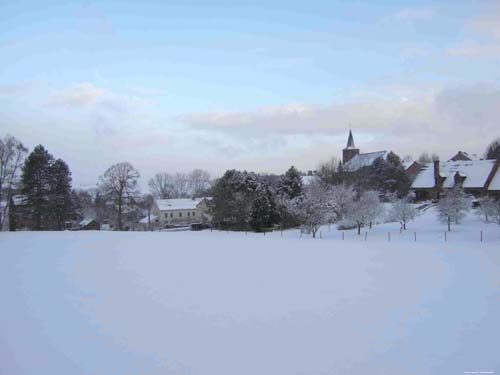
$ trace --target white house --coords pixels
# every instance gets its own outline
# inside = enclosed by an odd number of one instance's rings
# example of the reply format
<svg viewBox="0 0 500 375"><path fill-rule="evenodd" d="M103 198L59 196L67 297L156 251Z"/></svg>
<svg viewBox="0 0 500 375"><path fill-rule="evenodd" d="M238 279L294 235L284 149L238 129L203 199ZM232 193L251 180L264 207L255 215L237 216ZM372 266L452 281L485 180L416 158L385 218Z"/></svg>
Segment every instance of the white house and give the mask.
<svg viewBox="0 0 500 375"><path fill-rule="evenodd" d="M157 227L165 227L165 225L201 223L210 221L211 217L208 213L208 208L207 203L210 198L187 198L183 199L155 199L151 212L151 222ZM147 224L147 218L144 219Z"/></svg>

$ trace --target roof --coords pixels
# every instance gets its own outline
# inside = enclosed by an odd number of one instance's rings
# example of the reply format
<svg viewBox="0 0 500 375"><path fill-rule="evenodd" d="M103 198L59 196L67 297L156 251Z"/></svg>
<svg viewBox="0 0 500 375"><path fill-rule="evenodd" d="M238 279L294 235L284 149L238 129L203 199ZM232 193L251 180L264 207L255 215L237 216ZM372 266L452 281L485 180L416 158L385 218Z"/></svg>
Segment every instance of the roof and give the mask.
<svg viewBox="0 0 500 375"><path fill-rule="evenodd" d="M304 186L308 186L315 180L319 178L315 175L304 175L306 176L301 176L302 180Z"/></svg>
<svg viewBox="0 0 500 375"><path fill-rule="evenodd" d="M84 220L80 221L79 225L83 227L87 226L89 224L94 221L96 220L92 218L88 218L86 219L82 219Z"/></svg>
<svg viewBox="0 0 500 375"><path fill-rule="evenodd" d="M460 177L465 177L462 187L465 188L483 188L495 162L494 160L472 160L468 161L457 161L439 162L439 175L444 178L443 188L452 188L455 184L455 176L458 171ZM435 186L433 163L425 163L413 183L411 188L431 188ZM489 190L493 190L492 187L494 181L493 180ZM496 175L494 179L499 179Z"/></svg>
<svg viewBox="0 0 500 375"><path fill-rule="evenodd" d="M491 191L500 191L500 167L496 172L489 186L488 190Z"/></svg>
<svg viewBox="0 0 500 375"><path fill-rule="evenodd" d="M148 224L148 216L147 216L143 218L139 221L139 223L144 224ZM150 217L150 221L153 222L157 219L157 216L151 214Z"/></svg>
<svg viewBox="0 0 500 375"><path fill-rule="evenodd" d="M180 198L178 199L156 199L156 205L160 211L177 210L185 210L196 209L199 203L206 198L197 198L193 199L187 198Z"/></svg>
<svg viewBox="0 0 500 375"><path fill-rule="evenodd" d="M381 157L386 160L388 153L387 151L375 151L377 152L364 153L358 154L344 164L344 169L351 172L356 171L362 167L371 166L377 158Z"/></svg>

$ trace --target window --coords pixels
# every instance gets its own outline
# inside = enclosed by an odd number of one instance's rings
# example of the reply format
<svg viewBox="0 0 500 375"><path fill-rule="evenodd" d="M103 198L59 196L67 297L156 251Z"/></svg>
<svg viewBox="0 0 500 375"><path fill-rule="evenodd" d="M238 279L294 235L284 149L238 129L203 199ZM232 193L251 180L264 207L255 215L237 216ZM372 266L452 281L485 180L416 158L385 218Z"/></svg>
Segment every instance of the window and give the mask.
<svg viewBox="0 0 500 375"><path fill-rule="evenodd" d="M170 218L173 218L173 213L170 213Z"/></svg>
<svg viewBox="0 0 500 375"><path fill-rule="evenodd" d="M196 212L192 212L192 216L195 216Z"/></svg>
<svg viewBox="0 0 500 375"><path fill-rule="evenodd" d="M189 211L187 214L188 218L189 217L191 213Z"/></svg>
<svg viewBox="0 0 500 375"><path fill-rule="evenodd" d="M165 218L168 218L168 213L165 213Z"/></svg>
<svg viewBox="0 0 500 375"><path fill-rule="evenodd" d="M182 217L182 212L179 212L179 217Z"/></svg>

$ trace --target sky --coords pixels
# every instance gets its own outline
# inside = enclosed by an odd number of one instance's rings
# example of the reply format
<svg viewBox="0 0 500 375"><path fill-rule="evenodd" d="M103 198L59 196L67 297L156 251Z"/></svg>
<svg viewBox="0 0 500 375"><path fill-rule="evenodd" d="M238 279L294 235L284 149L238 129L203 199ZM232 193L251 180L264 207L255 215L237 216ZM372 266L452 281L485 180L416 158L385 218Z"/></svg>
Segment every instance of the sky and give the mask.
<svg viewBox="0 0 500 375"><path fill-rule="evenodd" d="M500 1L280 1L43 1L0 1L0 136L12 134L30 148L42 143L55 157L64 159L71 168L75 186L92 185L114 162L129 161L140 171L143 186L156 172L186 172L195 168L208 169L215 177L232 168L280 174L292 164L303 170L314 170L320 162L340 156L350 128L361 152L392 150L401 156L435 152L446 160L459 150L482 155L489 142L500 135Z"/></svg>

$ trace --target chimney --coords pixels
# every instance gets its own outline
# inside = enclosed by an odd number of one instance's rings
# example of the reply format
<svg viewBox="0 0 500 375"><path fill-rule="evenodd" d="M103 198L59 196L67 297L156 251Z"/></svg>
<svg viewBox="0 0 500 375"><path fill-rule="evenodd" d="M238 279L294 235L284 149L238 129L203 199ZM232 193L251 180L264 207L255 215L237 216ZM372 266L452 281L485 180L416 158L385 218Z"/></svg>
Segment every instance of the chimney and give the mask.
<svg viewBox="0 0 500 375"><path fill-rule="evenodd" d="M433 162L434 174L435 186L438 186L440 183L440 179L439 164L439 160L434 160Z"/></svg>

